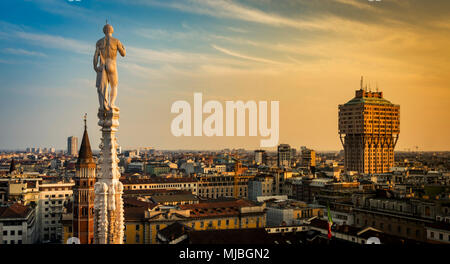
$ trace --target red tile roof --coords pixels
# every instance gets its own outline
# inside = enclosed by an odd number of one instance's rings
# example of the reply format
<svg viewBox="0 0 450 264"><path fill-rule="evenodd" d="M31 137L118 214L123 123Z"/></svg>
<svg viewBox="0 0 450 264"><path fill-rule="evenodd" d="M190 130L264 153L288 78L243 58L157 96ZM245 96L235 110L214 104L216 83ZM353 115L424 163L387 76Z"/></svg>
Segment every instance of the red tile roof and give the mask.
<svg viewBox="0 0 450 264"><path fill-rule="evenodd" d="M32 209L30 206L26 206L19 203L14 203L8 207L4 206L5 207L0 207L0 219L5 219L22 218L26 218L29 214Z"/></svg>
<svg viewBox="0 0 450 264"><path fill-rule="evenodd" d="M218 216L222 216L237 215L241 212L238 210L242 207L255 206L253 202L245 200L234 200L232 201L219 201L221 202L212 201L204 202L196 204L191 204L179 205L180 209L190 210L190 217L201 217Z"/></svg>

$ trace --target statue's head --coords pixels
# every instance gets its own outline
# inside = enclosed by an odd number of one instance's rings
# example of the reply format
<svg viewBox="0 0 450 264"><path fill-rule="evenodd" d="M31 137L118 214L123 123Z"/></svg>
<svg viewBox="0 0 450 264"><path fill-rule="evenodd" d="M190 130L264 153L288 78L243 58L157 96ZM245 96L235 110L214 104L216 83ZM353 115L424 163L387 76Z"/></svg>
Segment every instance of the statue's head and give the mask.
<svg viewBox="0 0 450 264"><path fill-rule="evenodd" d="M109 24L107 24L103 27L103 31L105 35L108 35L113 33L114 31L113 27Z"/></svg>

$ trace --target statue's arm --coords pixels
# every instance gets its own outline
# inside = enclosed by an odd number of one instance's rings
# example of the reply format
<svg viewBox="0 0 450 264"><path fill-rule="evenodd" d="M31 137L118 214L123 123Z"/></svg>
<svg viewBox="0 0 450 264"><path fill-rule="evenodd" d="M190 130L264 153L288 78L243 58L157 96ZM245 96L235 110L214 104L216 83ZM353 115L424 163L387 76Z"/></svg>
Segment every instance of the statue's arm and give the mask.
<svg viewBox="0 0 450 264"><path fill-rule="evenodd" d="M126 55L126 51L125 48L122 43L118 40L117 46L118 50L122 57L124 57Z"/></svg>
<svg viewBox="0 0 450 264"><path fill-rule="evenodd" d="M100 52L98 47L96 44L96 48L93 59L93 66L95 71L97 72L99 70L97 69L98 63L98 58L100 54Z"/></svg>

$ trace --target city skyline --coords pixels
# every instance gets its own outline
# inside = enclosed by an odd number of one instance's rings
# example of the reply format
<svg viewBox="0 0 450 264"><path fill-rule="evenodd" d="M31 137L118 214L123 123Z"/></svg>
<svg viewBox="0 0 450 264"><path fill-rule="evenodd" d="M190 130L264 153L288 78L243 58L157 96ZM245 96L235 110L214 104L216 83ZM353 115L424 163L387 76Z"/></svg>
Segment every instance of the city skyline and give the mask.
<svg viewBox="0 0 450 264"><path fill-rule="evenodd" d="M374 2L345 0L325 1L292 1L277 5L269 1L197 1L193 2L141 1L86 1L76 2L44 0L30 2L6 1L1 3L0 38L0 77L3 81L0 91L0 123L0 149L24 149L31 146L52 147L63 150L68 136L82 137L82 114L88 112L88 130L91 135L93 150L98 150L100 134L96 121L95 75L91 63L95 46L90 44L98 38L106 18L115 28L115 34L125 42L128 60L119 60L120 80L118 106L123 108L119 143L124 149L150 146L159 149L214 149L235 148L258 149L261 137L174 137L170 132L170 123L175 115L170 113L170 105L177 100L192 100L193 92L203 92L206 100L280 100L280 144L286 143L297 149L302 145L318 150L341 150L338 132L338 105L351 99L358 88L360 75L364 75L373 90L377 85L387 98L401 106L401 134L396 150L414 149L436 151L450 150L449 125L450 110L446 102L450 99L449 81L446 75L449 69L449 37L445 34L450 26L447 1L424 3L420 1ZM103 10L91 16L100 4Z"/></svg>

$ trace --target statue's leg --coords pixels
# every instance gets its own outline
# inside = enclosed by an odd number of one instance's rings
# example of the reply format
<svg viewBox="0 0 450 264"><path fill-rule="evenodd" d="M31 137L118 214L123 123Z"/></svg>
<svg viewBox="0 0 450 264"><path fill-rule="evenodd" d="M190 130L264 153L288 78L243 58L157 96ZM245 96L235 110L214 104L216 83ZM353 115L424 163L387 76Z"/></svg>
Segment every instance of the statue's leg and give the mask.
<svg viewBox="0 0 450 264"><path fill-rule="evenodd" d="M104 96L103 101L104 109L108 111L110 109L109 105L109 101L108 86L108 82L105 81L105 83L103 88L104 94L103 92Z"/></svg>
<svg viewBox="0 0 450 264"><path fill-rule="evenodd" d="M108 99L108 83L107 76L105 70L101 71L103 72L98 73L99 75L97 81L98 96L99 100L99 107L105 110L109 110Z"/></svg>
<svg viewBox="0 0 450 264"><path fill-rule="evenodd" d="M116 105L115 107L115 102L117 95L118 80L117 75L117 71L112 71L114 72L108 73L108 79L110 83L111 90L110 91L110 99L109 104L112 109L120 110L119 109Z"/></svg>
<svg viewBox="0 0 450 264"><path fill-rule="evenodd" d="M101 85L97 87L98 97L99 102L99 106L102 110L104 107L104 99L103 94L102 87Z"/></svg>
<svg viewBox="0 0 450 264"><path fill-rule="evenodd" d="M117 109L116 105L115 107L115 102L117 95L117 85L113 86L111 86L110 103L110 107L113 109Z"/></svg>

